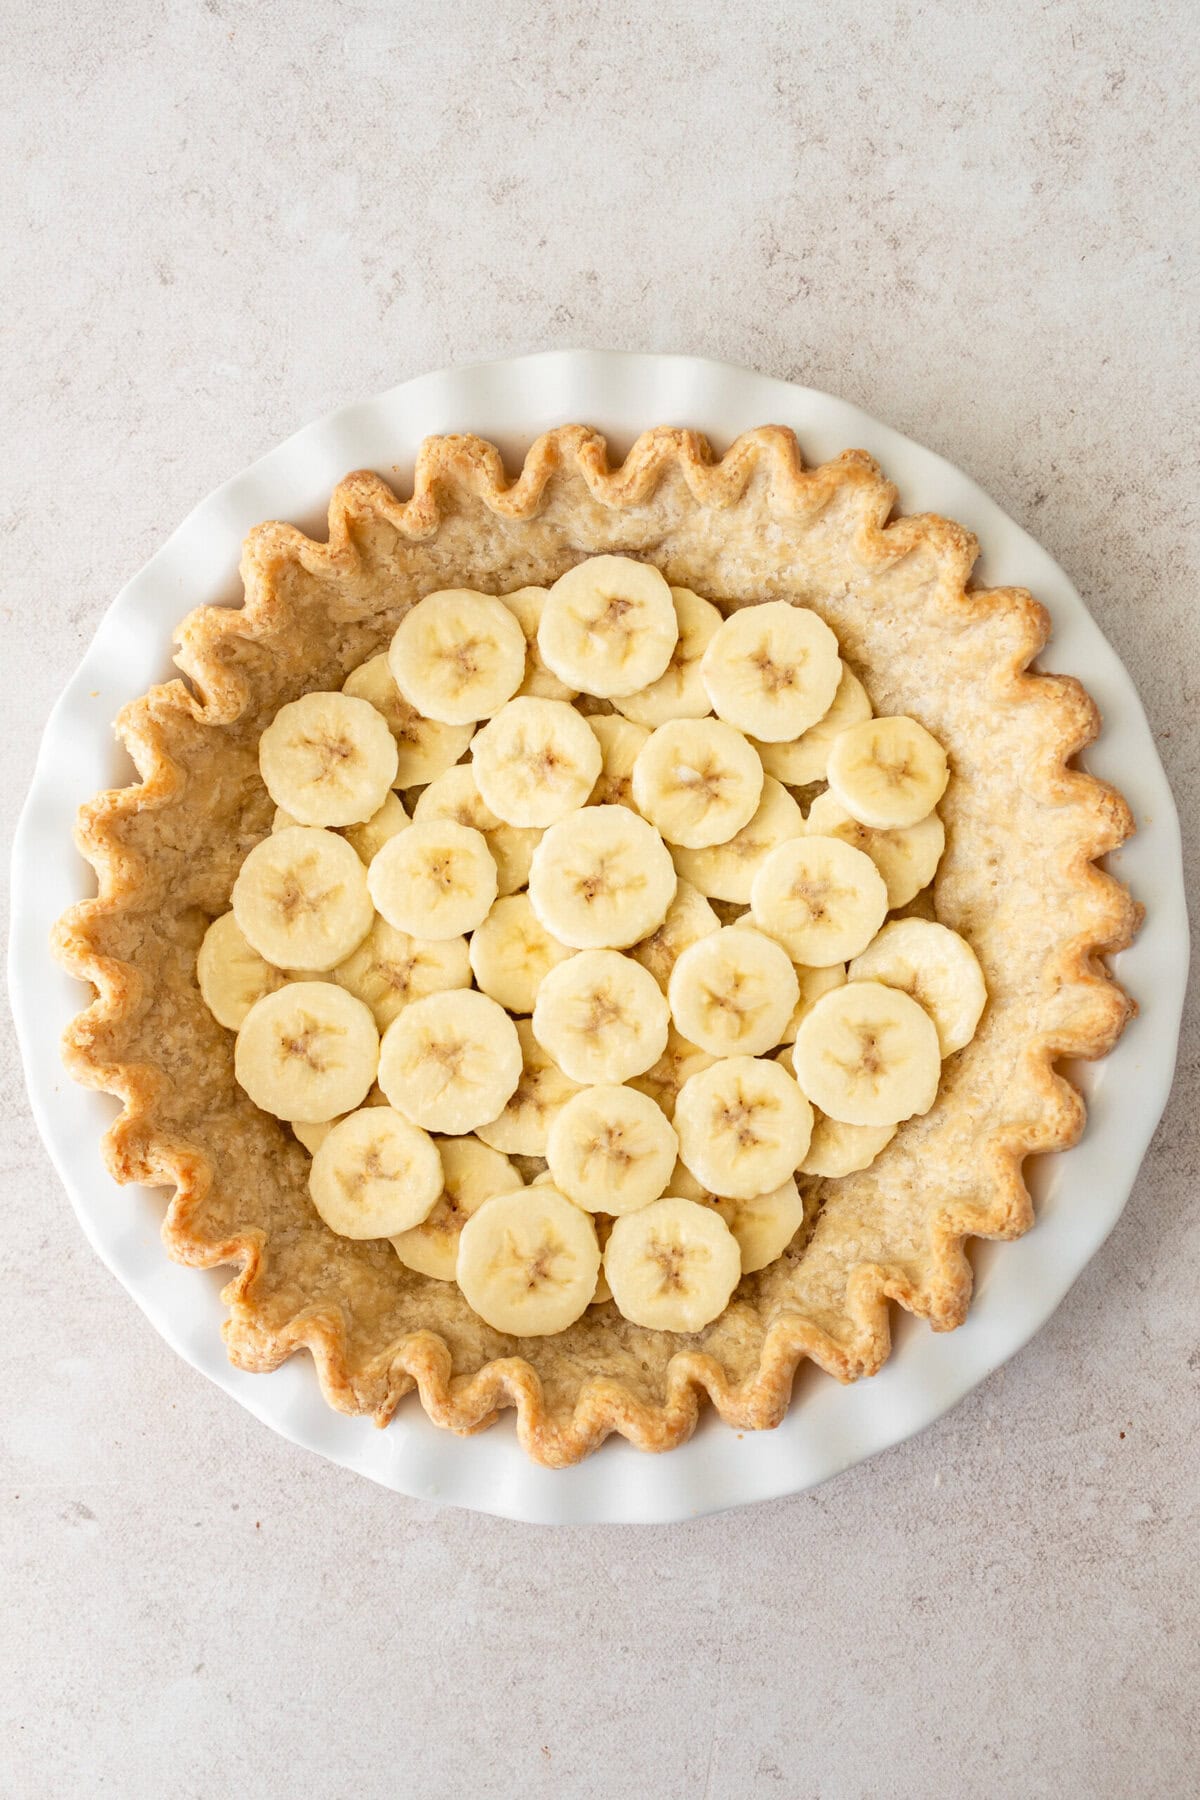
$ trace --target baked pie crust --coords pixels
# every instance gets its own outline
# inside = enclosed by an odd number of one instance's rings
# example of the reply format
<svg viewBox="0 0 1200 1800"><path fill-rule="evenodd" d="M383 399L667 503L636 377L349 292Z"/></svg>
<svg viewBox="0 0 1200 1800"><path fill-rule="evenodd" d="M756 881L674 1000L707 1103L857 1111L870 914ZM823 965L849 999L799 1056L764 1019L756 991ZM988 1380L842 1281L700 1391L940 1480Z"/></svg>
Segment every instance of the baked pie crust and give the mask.
<svg viewBox="0 0 1200 1800"><path fill-rule="evenodd" d="M666 1450L691 1435L705 1393L728 1425L755 1430L780 1423L802 1357L846 1383L879 1370L889 1353L889 1300L948 1331L964 1320L972 1286L967 1237L1016 1238L1034 1222L1023 1159L1073 1144L1085 1123L1082 1099L1055 1062L1108 1053L1134 1009L1103 960L1132 940L1140 909L1095 862L1133 830L1128 806L1114 789L1070 765L1099 728L1095 706L1074 678L1028 671L1050 633L1046 611L1025 591L967 586L978 547L968 531L935 515L891 518L897 492L863 451L805 470L792 433L770 425L743 435L718 462L699 433L665 428L644 434L616 470L598 433L568 426L539 438L512 483L494 446L467 435L427 440L406 502L371 472L351 474L332 495L327 544L279 522L259 525L244 545L244 606L199 608L181 624L177 662L184 675L125 707L116 725L141 784L102 794L81 810L76 841L98 876L98 895L70 909L53 934L58 959L96 993L66 1034L64 1056L72 1076L123 1101L103 1148L114 1178L173 1189L162 1231L170 1255L200 1268L233 1263L225 1341L236 1366L266 1372L306 1346L331 1406L384 1424L414 1387L431 1420L464 1434L484 1429L511 1405L527 1452L551 1467L579 1461L615 1430L645 1450ZM258 1110L233 1079L233 1040L202 1004L194 969L206 925L225 909L243 856L271 829L273 808L258 771L258 738L280 705L314 688L339 688L349 670L386 646L405 611L425 593L455 585L496 593L552 582L584 557L609 552L642 558L726 608L777 597L798 600L829 622L880 713L914 715L948 750L954 775L940 808L948 838L934 887L937 918L967 937L982 963L990 999L973 1042L946 1063L933 1110L907 1122L869 1170L807 1185L805 1227L777 1263L742 1279L727 1310L692 1338L641 1328L600 1307L555 1336L518 1342L487 1327L455 1287L406 1270L388 1243L335 1237L308 1200L309 1157L284 1124Z"/></svg>

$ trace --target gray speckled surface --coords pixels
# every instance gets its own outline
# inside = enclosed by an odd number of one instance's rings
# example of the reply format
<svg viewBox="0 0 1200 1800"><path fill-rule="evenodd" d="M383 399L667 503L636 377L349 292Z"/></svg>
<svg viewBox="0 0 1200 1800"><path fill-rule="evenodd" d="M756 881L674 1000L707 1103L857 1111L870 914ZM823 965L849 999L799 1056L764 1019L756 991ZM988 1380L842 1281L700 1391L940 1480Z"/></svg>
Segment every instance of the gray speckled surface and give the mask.
<svg viewBox="0 0 1200 1800"><path fill-rule="evenodd" d="M580 5L159 2L4 9L4 353L3 821L10 830L45 715L112 595L199 496L300 424L337 403L446 362L575 343L705 352L841 392L966 468L1063 561L1139 683L1187 822L1197 818L1198 583L1195 506L1196 48L1186 4L980 7L666 4L599 11ZM1190 1012L1175 1098L1120 1226L1035 1343L934 1429L808 1497L675 1529L543 1532L401 1501L280 1442L173 1357L85 1246L28 1119L10 1036L0 1046L3 1332L0 1685L6 1792L19 1796L385 1795L722 1797L1189 1795L1197 1791L1198 1080L1200 1037Z"/></svg>

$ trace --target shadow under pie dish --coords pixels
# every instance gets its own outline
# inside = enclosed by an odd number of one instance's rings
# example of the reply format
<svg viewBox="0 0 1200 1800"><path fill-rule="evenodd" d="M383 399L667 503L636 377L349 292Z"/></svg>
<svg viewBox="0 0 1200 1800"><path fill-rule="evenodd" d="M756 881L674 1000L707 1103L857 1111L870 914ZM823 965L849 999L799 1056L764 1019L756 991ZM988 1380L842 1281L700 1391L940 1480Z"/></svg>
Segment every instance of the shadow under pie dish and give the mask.
<svg viewBox="0 0 1200 1800"><path fill-rule="evenodd" d="M1130 831L1126 806L1111 789L1067 765L1097 728L1093 706L1073 680L1026 673L1048 632L1043 610L1024 592L968 590L974 540L940 518L889 519L895 492L861 452L806 472L789 433L770 427L745 435L718 464L694 433L650 432L614 472L596 435L571 427L540 439L511 485L493 448L470 438L429 440L407 503L372 475L353 475L333 496L328 546L281 525L260 526L246 542L244 608L200 610L180 628L184 677L126 708L118 725L143 782L84 808L79 843L99 874L99 897L71 910L55 934L59 957L98 992L67 1038L71 1073L120 1096L125 1109L105 1144L114 1176L175 1188L163 1230L171 1255L198 1266L237 1263L226 1342L238 1366L265 1371L307 1345L332 1405L384 1421L414 1385L433 1420L463 1432L481 1428L512 1403L527 1450L550 1465L577 1461L614 1429L644 1448L666 1449L691 1433L705 1391L727 1422L750 1429L779 1423L803 1355L844 1381L876 1371L887 1355L890 1298L944 1330L962 1322L970 1294L966 1236L1015 1237L1033 1221L1020 1167L1025 1154L1068 1146L1082 1127L1082 1104L1053 1061L1107 1052L1131 1010L1101 960L1130 939L1137 913L1125 892L1092 864ZM936 809L946 836L932 888L888 910L958 933L980 964L988 998L973 1039L942 1061L933 1105L905 1119L866 1169L798 1177L799 1222L785 1249L760 1270L743 1273L718 1316L689 1335L633 1323L605 1300L551 1335L514 1339L483 1321L453 1282L406 1267L385 1238L349 1239L329 1229L309 1198L310 1156L286 1125L254 1105L235 1079L233 1033L210 1015L197 986L196 959L211 923L225 916L246 857L271 835L277 808L261 778L260 740L282 708L308 694L342 690L371 701L369 670L422 597L461 587L489 597L551 586L590 557L632 557L731 617L755 603L787 601L826 625L876 717L914 719L949 755L949 782ZM814 837L882 850L878 830L853 818L802 757L762 748L775 814L818 815ZM660 732L619 695L594 699L607 803L621 805L632 738ZM472 725L441 720L447 766L413 764L397 805L413 818L456 818L463 796L428 799L468 750ZM729 936L746 905L696 886L722 880L719 844L672 847L678 877ZM520 826L494 835L498 904L531 891ZM635 1091L705 1074L659 1065L627 1078ZM666 1191L701 1206L707 1177L684 1168ZM536 1161L519 1170L532 1188L542 1171ZM531 657L520 687L536 695Z"/></svg>

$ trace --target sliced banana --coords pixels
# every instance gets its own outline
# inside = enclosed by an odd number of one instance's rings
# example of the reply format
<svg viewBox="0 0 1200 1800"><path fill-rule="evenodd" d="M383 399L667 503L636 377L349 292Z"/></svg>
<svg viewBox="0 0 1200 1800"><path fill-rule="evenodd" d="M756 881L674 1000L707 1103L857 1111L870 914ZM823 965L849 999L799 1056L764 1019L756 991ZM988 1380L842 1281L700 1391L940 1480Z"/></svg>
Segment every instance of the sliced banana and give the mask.
<svg viewBox="0 0 1200 1800"><path fill-rule="evenodd" d="M360 1240L387 1237L417 1225L431 1212L442 1190L442 1165L433 1139L389 1107L371 1107L353 1112L332 1127L314 1153L309 1178L309 1190L314 1206L327 1226L338 1235Z"/></svg>
<svg viewBox="0 0 1200 1800"><path fill-rule="evenodd" d="M385 843L408 827L411 821L397 794L389 792L379 809L364 823L346 828L344 834L364 865L368 865Z"/></svg>
<svg viewBox="0 0 1200 1800"><path fill-rule="evenodd" d="M471 1308L493 1329L521 1338L549 1335L564 1330L583 1314L595 1294L601 1259L596 1230L589 1215L576 1207L551 1184L540 1185L487 1200L465 1221L460 1235L456 1270L458 1285Z"/></svg>
<svg viewBox="0 0 1200 1800"><path fill-rule="evenodd" d="M239 927L249 944L276 967L317 972L329 970L348 956L369 931L374 915L364 867L348 842L328 830L293 826L264 839L247 854L232 889L231 905Z"/></svg>
<svg viewBox="0 0 1200 1800"><path fill-rule="evenodd" d="M497 1195L517 1192L524 1185L509 1159L472 1136L436 1139L442 1170L441 1195L424 1221L390 1238L400 1262L416 1272L445 1282L455 1279L460 1232L467 1219L487 1200Z"/></svg>
<svg viewBox="0 0 1200 1800"><path fill-rule="evenodd" d="M284 979L280 971L269 963L248 943L231 911L210 923L201 944L196 965L198 986L205 1005L219 1024L237 1031L255 1002L278 987Z"/></svg>
<svg viewBox="0 0 1200 1800"><path fill-rule="evenodd" d="M587 560L566 573L550 588L537 634L543 663L563 682L581 692L603 699L639 693L664 674L679 635L670 587L656 568L629 558L605 555Z"/></svg>
<svg viewBox="0 0 1200 1800"><path fill-rule="evenodd" d="M768 775L764 780L760 802L750 821L727 842L698 849L674 848L673 859L680 877L692 883L700 892L708 897L745 905L749 903L753 877L769 853L780 844L804 835L806 821L799 805L778 780Z"/></svg>
<svg viewBox="0 0 1200 1800"><path fill-rule="evenodd" d="M370 659L349 673L341 692L367 701L385 718L397 747L398 765L393 785L397 788L419 787L431 782L459 761L470 743L474 723L450 725L424 716L401 695L391 675L388 657L385 652Z"/></svg>
<svg viewBox="0 0 1200 1800"><path fill-rule="evenodd" d="M760 802L764 780L762 764L742 733L722 720L709 718L671 721L655 730L636 758L632 780L633 799L639 811L672 844L694 850L726 842L751 820Z"/></svg>
<svg viewBox="0 0 1200 1800"><path fill-rule="evenodd" d="M322 1122L360 1107L375 1078L379 1054L379 1035L368 1007L333 982L303 981L289 984L255 1002L238 1032L235 1049L235 1077L251 1100L263 1110L289 1122Z"/></svg>
<svg viewBox="0 0 1200 1800"><path fill-rule="evenodd" d="M630 1085L651 1098L668 1119L672 1119L680 1089L691 1076L711 1066L718 1059L682 1036L673 1025L669 1028L666 1046L661 1056L648 1070L632 1079ZM672 1186L671 1192L681 1191Z"/></svg>
<svg viewBox="0 0 1200 1800"><path fill-rule="evenodd" d="M796 1005L779 1041L786 1045L793 1043L800 1024L817 1000L824 994L844 984L846 977L845 964L837 963L825 967L815 968L800 966L795 967L799 988L799 996Z"/></svg>
<svg viewBox="0 0 1200 1800"><path fill-rule="evenodd" d="M604 1254L604 1269L616 1307L623 1317L648 1329L688 1333L702 1329L724 1310L742 1274L738 1243L716 1211L683 1198L667 1197L615 1220Z"/></svg>
<svg viewBox="0 0 1200 1800"><path fill-rule="evenodd" d="M533 586L527 586L499 597L518 620L526 641L526 661L524 678L517 695L567 701L574 699L576 690L559 680L544 663L537 642L537 634L549 589Z"/></svg>
<svg viewBox="0 0 1200 1800"><path fill-rule="evenodd" d="M305 826L341 826L364 822L380 809L397 775L398 758L395 744L382 716L366 701L338 692L313 692L281 707L259 739L259 766L265 786L273 801Z"/></svg>
<svg viewBox="0 0 1200 1800"><path fill-rule="evenodd" d="M835 634L815 612L782 600L743 607L725 620L704 651L701 663L702 679L717 717L765 742L793 740L823 718L832 705L841 677L839 646Z"/></svg>
<svg viewBox="0 0 1200 1800"><path fill-rule="evenodd" d="M450 589L430 594L415 604L400 622L388 652L390 673L402 695L425 717L459 727L491 716L515 694L525 675L526 645L521 625L502 600L467 589Z"/></svg>
<svg viewBox="0 0 1200 1800"><path fill-rule="evenodd" d="M847 1124L875 1126L892 1125L929 1110L936 1097L941 1068L941 1057L936 1028L926 1011L906 994L875 981L852 981L819 999L800 1027L791 1054L797 1082L815 1106L830 1117Z"/></svg>
<svg viewBox="0 0 1200 1800"><path fill-rule="evenodd" d="M748 925L728 926L704 937L684 951L676 963L669 979L668 996L672 1016L681 1034L715 1057L757 1056L778 1045L798 999L798 979L788 954L779 944Z"/></svg>
<svg viewBox="0 0 1200 1800"><path fill-rule="evenodd" d="M668 1003L651 975L637 963L613 950L584 950L550 971L540 985L532 1018L533 1034L563 1071L575 1081L591 1085L623 1082L645 1072L658 1060L666 1046L669 1021Z"/></svg>
<svg viewBox="0 0 1200 1800"><path fill-rule="evenodd" d="M476 783L484 802L499 819L517 828L544 827L585 805L600 775L602 761L600 744L588 721L567 702L525 696L508 702L476 735L472 744L472 762Z"/></svg>
<svg viewBox="0 0 1200 1800"><path fill-rule="evenodd" d="M673 1120L680 1144L680 1156L687 1169L712 1193L745 1200L777 1189L796 1171L808 1149L812 1128L812 1108L795 1080L775 1061L739 1056L721 1061L689 1079L680 1091Z"/></svg>
<svg viewBox="0 0 1200 1800"><path fill-rule="evenodd" d="M377 919L360 946L333 970L333 979L369 1006L381 1033L407 1005L431 993L470 987L471 969L467 940L462 936L443 939L418 938L398 929L382 918Z"/></svg>
<svg viewBox="0 0 1200 1800"><path fill-rule="evenodd" d="M849 979L877 981L907 993L930 1015L936 1028L943 1059L972 1041L987 998L983 974L973 948L957 933L940 923L911 918L887 923L869 945L849 966Z"/></svg>
<svg viewBox="0 0 1200 1800"><path fill-rule="evenodd" d="M282 807L276 807L273 815L271 829L273 834L289 828L299 826L301 822L295 818Z"/></svg>
<svg viewBox="0 0 1200 1800"><path fill-rule="evenodd" d="M621 1085L602 1085L579 1090L553 1118L546 1143L546 1157L556 1187L585 1210L619 1216L642 1207L663 1195L677 1158L678 1142L674 1129L654 1101L634 1088Z"/></svg>
<svg viewBox="0 0 1200 1800"><path fill-rule="evenodd" d="M815 798L806 819L807 834L838 837L870 856L887 885L889 908L894 909L908 904L932 881L945 847L945 828L936 810L913 826L880 832L861 824L847 813L830 789Z"/></svg>
<svg viewBox="0 0 1200 1800"><path fill-rule="evenodd" d="M793 739L770 743L751 738L767 773L790 787L802 787L825 780L829 753L834 739L843 731L870 718L873 711L866 690L850 669L843 664L839 683L830 708L818 722Z"/></svg>
<svg viewBox="0 0 1200 1800"><path fill-rule="evenodd" d="M847 1124L833 1119L814 1108L814 1128L808 1151L800 1167L800 1173L822 1178L836 1179L868 1168L894 1136L898 1127L894 1124L873 1126Z"/></svg>
<svg viewBox="0 0 1200 1800"><path fill-rule="evenodd" d="M680 879L665 918L656 932L633 947L631 953L654 977L664 992L678 957L692 944L719 929L720 921L705 897L686 880Z"/></svg>
<svg viewBox="0 0 1200 1800"><path fill-rule="evenodd" d="M846 960L862 951L882 925L888 906L886 884L869 857L837 838L810 836L786 842L770 853L756 873L752 884L751 911L754 924L784 947L794 962L810 967L822 967Z"/></svg>
<svg viewBox="0 0 1200 1800"><path fill-rule="evenodd" d="M679 1160L676 1165L668 1184L668 1195L695 1201L707 1205L711 1204L716 1198Z"/></svg>
<svg viewBox="0 0 1200 1800"><path fill-rule="evenodd" d="M416 820L408 829L386 843L366 872L370 897L381 916L399 930L433 939L456 937L472 930L485 918L497 896L498 881L495 863L483 834L446 818Z"/></svg>
<svg viewBox="0 0 1200 1800"><path fill-rule="evenodd" d="M946 754L940 743L917 721L905 715L867 720L846 730L836 738L830 750L827 767L829 787L843 807L861 823L874 829L889 830L913 826L934 810L945 791L949 777Z"/></svg>
<svg viewBox="0 0 1200 1800"><path fill-rule="evenodd" d="M548 971L571 956L572 951L552 937L537 918L527 894L521 893L498 898L470 940L470 967L478 987L514 1015L528 1015L533 1011L538 989Z"/></svg>
<svg viewBox="0 0 1200 1800"><path fill-rule="evenodd" d="M546 1156L548 1135L558 1114L579 1090L579 1084L568 1078L534 1036L530 1019L522 1018L515 1021L522 1058L522 1069L517 1086L504 1108L495 1118L479 1125L475 1132L484 1143L506 1154L528 1156Z"/></svg>
<svg viewBox="0 0 1200 1800"><path fill-rule="evenodd" d="M342 1114L321 1122L289 1121L293 1134L310 1155L314 1154L329 1132L348 1115ZM387 1106L386 1098L376 1084L371 1089L363 1101L362 1106Z"/></svg>
<svg viewBox="0 0 1200 1800"><path fill-rule="evenodd" d="M469 762L450 769L429 784L416 801L413 817L417 822L445 817L484 835L496 866L499 894L507 895L517 891L527 883L533 853L542 833L536 828L524 829L505 823L486 804L478 788L473 767Z"/></svg>
<svg viewBox="0 0 1200 1800"><path fill-rule="evenodd" d="M665 672L654 682L639 692L619 697L614 704L626 717L646 727L654 728L676 718L699 718L709 714L711 706L701 673L701 659L710 641L722 625L722 615L712 603L686 588L672 587L670 591L675 613L678 637Z"/></svg>
<svg viewBox="0 0 1200 1800"><path fill-rule="evenodd" d="M711 1205L720 1216L738 1243L743 1274L755 1273L776 1261L784 1252L804 1222L804 1207L794 1178L790 1177L783 1184L769 1193L746 1199L713 1197Z"/></svg>
<svg viewBox="0 0 1200 1800"><path fill-rule="evenodd" d="M452 1135L467 1133L497 1117L515 1092L523 1070L520 1040L513 1022L493 1000L471 989L433 993L405 1007L385 1032L379 1052L379 1083L392 1107L426 1130Z"/></svg>
<svg viewBox="0 0 1200 1800"><path fill-rule="evenodd" d="M529 873L529 898L538 917L549 933L563 943L580 949L629 947L650 935L663 923L678 883L670 853L653 827L631 810L619 805L588 807L548 827L535 850Z"/></svg>
<svg viewBox="0 0 1200 1800"><path fill-rule="evenodd" d="M616 713L590 716L587 723L600 744L602 761L600 774L589 798L591 805L619 805L633 809L632 786L632 771L638 754L650 735L648 730Z"/></svg>

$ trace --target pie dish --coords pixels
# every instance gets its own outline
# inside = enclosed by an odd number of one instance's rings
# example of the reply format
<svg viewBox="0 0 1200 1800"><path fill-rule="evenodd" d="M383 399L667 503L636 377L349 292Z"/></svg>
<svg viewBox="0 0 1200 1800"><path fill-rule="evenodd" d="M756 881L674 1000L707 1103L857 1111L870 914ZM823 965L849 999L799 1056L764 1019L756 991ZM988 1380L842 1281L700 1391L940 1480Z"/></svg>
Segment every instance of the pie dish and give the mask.
<svg viewBox="0 0 1200 1800"><path fill-rule="evenodd" d="M887 1355L890 1298L944 1330L962 1322L970 1292L967 1236L1016 1236L1032 1222L1022 1158L1072 1143L1083 1123L1080 1099L1052 1067L1058 1057L1104 1055L1130 1013L1101 960L1132 937L1134 904L1093 862L1127 835L1128 811L1113 790L1067 765L1095 731L1095 710L1072 680L1026 673L1046 634L1045 615L1027 593L966 589L975 548L968 534L941 518L889 519L894 491L861 453L804 471L790 433L768 427L746 434L718 464L694 433L648 433L614 472L596 435L571 427L539 439L512 485L491 446L463 437L430 441L419 460L414 496L403 504L375 476L352 476L333 497L327 547L279 524L259 528L246 544L246 608L195 613L181 631L180 665L191 683L157 690L125 711L120 726L143 783L85 808L79 841L100 877L100 898L72 910L57 932L58 953L99 995L68 1037L71 1072L126 1103L106 1149L115 1176L176 1188L164 1231L171 1254L196 1265L242 1264L230 1289L229 1354L244 1368L271 1369L302 1344L311 1350L332 1404L385 1421L414 1385L432 1419L463 1432L480 1428L511 1403L527 1449L545 1463L574 1462L616 1430L643 1448L667 1449L692 1431L704 1392L729 1424L758 1429L781 1419L803 1356L844 1381L875 1372ZM949 840L935 892L937 916L970 939L986 972L990 1003L973 1044L946 1067L934 1109L904 1125L881 1162L818 1195L801 1252L741 1281L734 1303L693 1344L604 1315L520 1349L489 1337L451 1289L406 1283L381 1247L332 1237L307 1208L301 1152L232 1086L230 1049L201 1006L192 970L205 924L225 910L242 859L268 833L273 809L258 778L257 741L282 702L331 687L388 642L409 603L449 584L496 592L555 581L585 556L617 552L660 566L672 581L732 605L789 598L827 619L881 712L919 717L947 749L955 772L942 807Z"/></svg>

